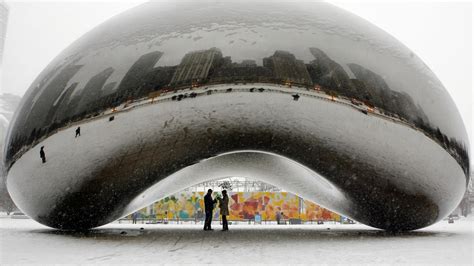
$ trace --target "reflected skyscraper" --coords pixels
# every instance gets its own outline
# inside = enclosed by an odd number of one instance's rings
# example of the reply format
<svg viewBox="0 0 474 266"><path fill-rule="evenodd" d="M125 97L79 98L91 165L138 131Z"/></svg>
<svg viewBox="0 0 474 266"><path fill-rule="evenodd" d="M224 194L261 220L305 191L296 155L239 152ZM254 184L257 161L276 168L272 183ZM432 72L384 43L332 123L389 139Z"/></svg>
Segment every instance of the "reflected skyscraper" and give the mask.
<svg viewBox="0 0 474 266"><path fill-rule="evenodd" d="M302 60L297 60L294 55L289 52L285 51L277 50L272 56L263 59L263 65L268 68L272 69L273 72L276 79L282 82L293 83L305 85L312 85L312 83L308 72Z"/></svg>
<svg viewBox="0 0 474 266"><path fill-rule="evenodd" d="M212 48L208 50L194 51L186 54L177 68L175 72L171 81L172 85L184 84L193 82L201 82L208 78L209 72L213 66L214 68L222 57L222 53L217 48Z"/></svg>

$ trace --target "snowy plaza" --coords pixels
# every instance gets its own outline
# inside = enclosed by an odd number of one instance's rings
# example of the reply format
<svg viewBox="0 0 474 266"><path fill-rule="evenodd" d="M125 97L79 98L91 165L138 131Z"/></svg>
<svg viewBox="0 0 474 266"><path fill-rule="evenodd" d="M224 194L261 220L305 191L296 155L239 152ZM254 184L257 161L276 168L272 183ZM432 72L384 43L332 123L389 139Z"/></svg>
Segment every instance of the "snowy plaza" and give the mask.
<svg viewBox="0 0 474 266"><path fill-rule="evenodd" d="M77 263L84 264L146 264L150 263L163 264L256 264L403 264L473 265L473 216L469 218L462 218L450 224L445 220L424 229L398 234L391 234L359 224L338 224L326 223L322 225L258 225L243 223L230 226L230 232L220 232L221 227L216 221L213 225L214 231L208 232L202 230L202 224L134 224L114 223L94 229L87 233L67 233L43 226L29 219L0 218L0 264L36 263L41 264Z"/></svg>

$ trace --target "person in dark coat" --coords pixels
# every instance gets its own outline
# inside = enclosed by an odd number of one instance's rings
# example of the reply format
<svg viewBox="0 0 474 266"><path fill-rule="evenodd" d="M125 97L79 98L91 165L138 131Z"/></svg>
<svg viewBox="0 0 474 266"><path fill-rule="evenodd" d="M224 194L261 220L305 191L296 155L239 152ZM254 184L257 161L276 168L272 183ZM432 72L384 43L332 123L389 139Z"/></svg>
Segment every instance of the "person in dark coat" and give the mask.
<svg viewBox="0 0 474 266"><path fill-rule="evenodd" d="M42 159L42 163L45 163L46 162L46 158L44 150L44 146L41 146L40 151L40 158Z"/></svg>
<svg viewBox="0 0 474 266"><path fill-rule="evenodd" d="M137 223L137 219L139 214L137 213L139 212L134 212L132 215L132 223L135 224Z"/></svg>
<svg viewBox="0 0 474 266"><path fill-rule="evenodd" d="M210 188L204 198L205 208L205 219L204 230L213 230L211 227L213 212L214 205L217 201L216 199L212 199L212 191Z"/></svg>
<svg viewBox="0 0 474 266"><path fill-rule="evenodd" d="M222 223L223 227L222 231L228 231L228 224L227 217L229 214L229 210L228 206L229 202L229 198L226 190L223 190L222 193L223 196L222 199L219 199L219 204L220 212L222 219Z"/></svg>
<svg viewBox="0 0 474 266"><path fill-rule="evenodd" d="M81 136L80 131L80 127L77 127L76 132L75 130L76 135L75 133L75 138L78 138L76 137Z"/></svg>

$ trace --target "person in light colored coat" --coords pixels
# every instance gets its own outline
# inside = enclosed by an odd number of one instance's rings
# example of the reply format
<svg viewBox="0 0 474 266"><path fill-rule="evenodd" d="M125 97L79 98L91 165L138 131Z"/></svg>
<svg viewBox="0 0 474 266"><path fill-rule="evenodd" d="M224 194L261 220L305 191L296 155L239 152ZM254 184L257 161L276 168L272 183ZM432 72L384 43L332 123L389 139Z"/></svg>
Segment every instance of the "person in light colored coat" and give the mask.
<svg viewBox="0 0 474 266"><path fill-rule="evenodd" d="M222 223L223 227L222 231L228 231L228 224L227 217L229 214L229 210L228 206L229 202L229 198L226 190L223 190L222 193L223 196L222 199L219 199L219 203L220 213L222 217Z"/></svg>

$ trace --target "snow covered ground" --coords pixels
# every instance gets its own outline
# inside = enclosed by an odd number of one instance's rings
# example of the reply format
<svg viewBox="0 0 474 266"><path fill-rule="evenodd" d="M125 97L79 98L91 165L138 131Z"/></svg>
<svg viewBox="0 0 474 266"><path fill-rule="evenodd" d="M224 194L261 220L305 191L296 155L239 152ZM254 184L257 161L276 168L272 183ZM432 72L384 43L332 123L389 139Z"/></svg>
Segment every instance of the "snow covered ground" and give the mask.
<svg viewBox="0 0 474 266"><path fill-rule="evenodd" d="M246 264L250 263L279 264L336 264L440 264L473 265L473 218L456 220L454 224L448 224L445 220L426 228L412 232L392 235L360 224L348 225L333 224L315 225L253 225L243 224L231 225L229 232L221 232L218 224L214 224L215 231L205 232L200 224L173 224L163 225L139 224L135 225L113 223L85 233L67 233L48 228L28 219L18 219L0 218L0 264L23 263L78 263L93 264L140 263L175 264L179 263L190 264L216 263L221 264Z"/></svg>

